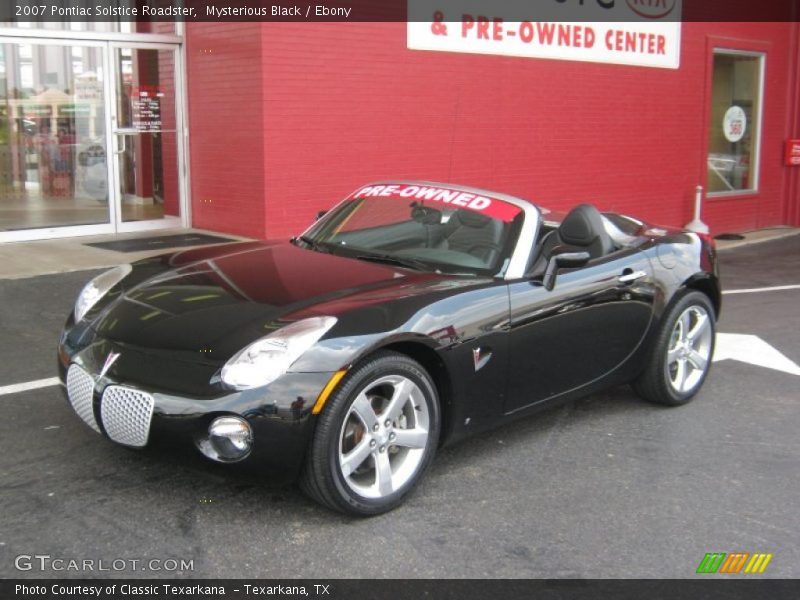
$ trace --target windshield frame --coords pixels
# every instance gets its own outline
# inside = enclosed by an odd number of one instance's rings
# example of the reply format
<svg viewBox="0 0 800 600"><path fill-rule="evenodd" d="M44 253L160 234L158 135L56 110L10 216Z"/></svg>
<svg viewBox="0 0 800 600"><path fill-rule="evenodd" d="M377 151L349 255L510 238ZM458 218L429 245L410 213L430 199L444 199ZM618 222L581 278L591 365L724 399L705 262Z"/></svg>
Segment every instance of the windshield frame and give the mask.
<svg viewBox="0 0 800 600"><path fill-rule="evenodd" d="M507 280L520 279L524 277L528 262L535 246L542 218L542 212L540 208L528 201L517 197L488 190L466 186L436 182L413 180L397 180L395 181L379 181L360 186L335 205L327 212L298 236L314 238L314 233L320 229L325 227L328 221L336 215L341 207L347 203L356 200L358 192L363 189L380 185L405 185L428 186L486 196L512 205L520 209L522 214L522 223L517 234L516 241L507 260L503 259L498 273L493 276ZM330 245L325 246L330 252Z"/></svg>

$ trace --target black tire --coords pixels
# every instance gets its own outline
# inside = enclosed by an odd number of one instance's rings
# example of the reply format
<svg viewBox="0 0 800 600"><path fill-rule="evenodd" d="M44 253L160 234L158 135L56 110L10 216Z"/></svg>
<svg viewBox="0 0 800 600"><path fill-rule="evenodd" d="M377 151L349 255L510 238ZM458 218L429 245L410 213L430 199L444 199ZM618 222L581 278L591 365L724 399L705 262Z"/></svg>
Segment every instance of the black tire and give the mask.
<svg viewBox="0 0 800 600"><path fill-rule="evenodd" d="M645 369L633 385L636 392L647 401L668 406L681 406L691 401L702 386L710 369L714 348L716 328L714 307L708 297L700 292L691 290L683 293L666 312L658 333L652 345ZM681 344L675 342L682 334L676 331L679 327L678 321L688 310L691 318L702 312L708 316L708 331L706 343L702 348L702 354L708 354L704 369L696 368L689 358L679 359L670 365L668 361L668 354L671 346L675 347ZM694 369L692 379L685 377L686 389L676 388L675 381L679 379L677 362L684 361L684 369Z"/></svg>
<svg viewBox="0 0 800 600"><path fill-rule="evenodd" d="M420 364L407 356L396 352L379 351L352 368L330 396L318 418L303 472L299 481L301 489L313 499L334 510L357 516L369 516L381 514L396 508L403 502L429 467L434 457L438 443L440 424L440 412L437 390L430 376ZM412 464L417 465L409 479L386 495L379 497L368 497L357 492L352 481L344 475L340 462L340 453L346 430L354 422L363 429L359 441L364 441L371 436L391 435L388 424L384 429L384 414L378 412L380 433L371 434L359 420L354 421L354 403L362 392L378 389L369 386L388 377L410 380L416 387L414 400L410 394L406 406L416 423L417 415L422 409L418 401L425 402L427 425L427 438L421 452L416 452ZM410 455L410 450L393 446L390 442L379 446L378 441L363 464L374 469L375 486L379 486L378 451L385 452L385 460L403 460ZM371 406L382 401L379 395L372 395ZM397 432L402 429L394 423Z"/></svg>

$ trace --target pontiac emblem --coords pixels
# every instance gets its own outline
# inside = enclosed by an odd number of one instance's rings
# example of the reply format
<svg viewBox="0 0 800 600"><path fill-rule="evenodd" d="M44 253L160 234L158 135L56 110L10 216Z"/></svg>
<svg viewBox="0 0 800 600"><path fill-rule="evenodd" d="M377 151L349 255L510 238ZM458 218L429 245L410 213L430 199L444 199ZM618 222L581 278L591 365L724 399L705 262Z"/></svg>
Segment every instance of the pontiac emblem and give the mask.
<svg viewBox="0 0 800 600"><path fill-rule="evenodd" d="M121 353L116 353L112 351L108 355L102 368L99 374L99 378L102 378L113 365L119 357Z"/></svg>
<svg viewBox="0 0 800 600"><path fill-rule="evenodd" d="M476 372L483 368L488 362L491 358L492 354L491 350L483 351L481 347L477 347L472 349L474 367Z"/></svg>

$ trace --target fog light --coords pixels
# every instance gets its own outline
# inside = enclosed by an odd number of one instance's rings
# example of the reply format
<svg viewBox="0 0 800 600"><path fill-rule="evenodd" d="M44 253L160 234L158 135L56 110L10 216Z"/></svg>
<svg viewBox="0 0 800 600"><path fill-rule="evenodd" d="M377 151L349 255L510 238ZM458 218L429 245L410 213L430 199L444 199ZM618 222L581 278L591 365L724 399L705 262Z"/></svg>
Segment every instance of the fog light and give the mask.
<svg viewBox="0 0 800 600"><path fill-rule="evenodd" d="M248 422L240 417L230 416L217 417L210 425L207 436L197 440L198 449L206 456L218 462L234 462L245 458L250 452L253 439L252 431Z"/></svg>

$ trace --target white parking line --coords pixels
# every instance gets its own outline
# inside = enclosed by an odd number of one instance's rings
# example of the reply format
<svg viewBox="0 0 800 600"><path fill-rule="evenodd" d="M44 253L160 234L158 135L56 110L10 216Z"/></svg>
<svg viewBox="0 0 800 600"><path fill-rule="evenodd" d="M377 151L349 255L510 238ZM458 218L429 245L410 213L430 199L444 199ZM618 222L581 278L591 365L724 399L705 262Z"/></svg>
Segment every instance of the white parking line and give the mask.
<svg viewBox="0 0 800 600"><path fill-rule="evenodd" d="M58 385L61 381L56 377L43 379L10 385L0 387L0 396L31 390Z"/></svg>
<svg viewBox="0 0 800 600"><path fill-rule="evenodd" d="M723 295L736 294L744 294L777 291L800 289L800 284L794 284L792 285L777 286L771 287L756 288L733 290L728 290L722 291Z"/></svg>

